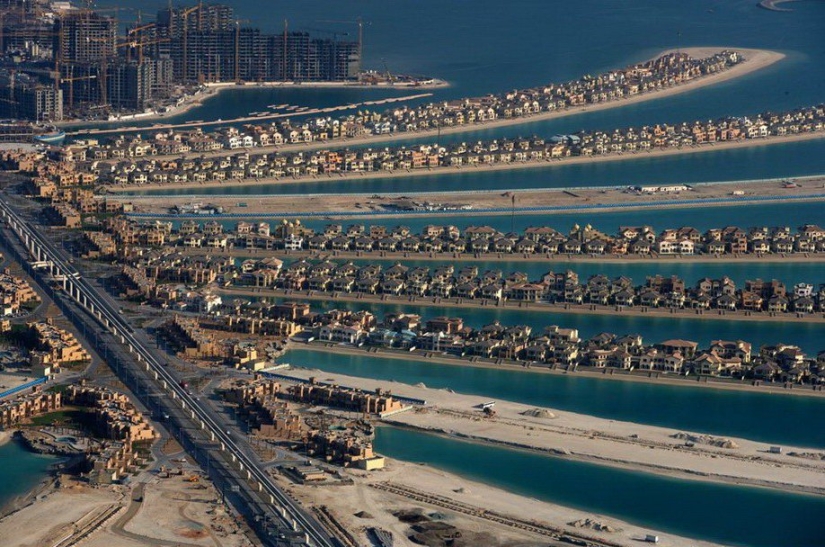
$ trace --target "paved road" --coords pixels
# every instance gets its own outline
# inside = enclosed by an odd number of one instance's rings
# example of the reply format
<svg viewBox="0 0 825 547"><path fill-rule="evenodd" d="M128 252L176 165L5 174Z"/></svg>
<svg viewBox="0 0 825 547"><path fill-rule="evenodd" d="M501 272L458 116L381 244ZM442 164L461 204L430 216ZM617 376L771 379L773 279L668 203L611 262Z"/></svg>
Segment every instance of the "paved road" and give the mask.
<svg viewBox="0 0 825 547"><path fill-rule="evenodd" d="M67 285L78 299L82 299L88 308L92 308L107 326L95 336L97 345L106 340L100 340L114 333L120 340L120 349L128 348L129 353L135 353L143 365L138 367L133 359L116 360L116 370L127 382L137 386L136 394L158 404L169 412L184 411L183 416L176 416L177 432L183 445L202 463L206 463L207 473L214 472L220 474L225 487L231 486L235 497L246 499L249 516L257 515L266 521L280 522L287 527L295 524L308 534L311 544L323 547L336 547L340 542L332 536L309 514L272 482L249 447L242 444L225 428L226 424L209 405L202 405L178 384L178 380L161 364L164 357L155 355L144 332L138 333L121 317L119 305L98 287L91 286L70 263L70 258L65 251L34 230L4 202L0 200L0 207L6 216L58 269L67 278ZM261 500L246 479L251 477L267 497L275 499L284 509L284 517L271 505ZM76 317L85 324L94 317L90 315ZM171 392L171 397L152 397L164 391ZM264 541L280 543L276 539ZM220 488L220 478L215 484Z"/></svg>

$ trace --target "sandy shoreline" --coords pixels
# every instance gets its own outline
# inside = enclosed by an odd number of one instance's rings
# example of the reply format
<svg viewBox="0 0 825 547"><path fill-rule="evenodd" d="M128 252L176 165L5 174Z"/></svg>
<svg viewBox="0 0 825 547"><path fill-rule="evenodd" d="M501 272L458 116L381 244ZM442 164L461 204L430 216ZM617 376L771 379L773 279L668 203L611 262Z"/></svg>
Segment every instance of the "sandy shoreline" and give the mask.
<svg viewBox="0 0 825 547"><path fill-rule="evenodd" d="M787 453L819 452L809 448L784 446L785 454L769 454L769 442L758 442L736 437L713 437L733 441L739 448L725 448L697 441L693 447L686 447L684 439L671 436L677 433L701 435L690 431L608 419L548 408L543 409L553 414L547 417L524 415L538 407L495 399L496 416L486 419L476 405L492 398L492 394L476 396L394 382L380 382L381 388L390 390L393 394L427 400L428 409L407 411L385 418L382 422L469 440L493 443L514 448L522 448L557 456L683 478L778 488L823 495L825 491L825 461L792 456ZM305 378L320 374L325 382L333 378L336 383L366 390L375 389L376 380L303 369L289 370L288 375Z"/></svg>
<svg viewBox="0 0 825 547"><path fill-rule="evenodd" d="M146 215L176 219L195 218L199 220L245 218L258 213L265 217L299 217L309 215L327 214L327 218L368 218L473 217L481 214L490 215L569 214L577 211L591 213L608 209L612 211L656 207L706 207L775 202L790 200L811 201L825 199L825 176L811 176L797 179L797 188L784 188L781 180L710 183L699 183L692 185L692 190L683 192L642 194L626 193L623 187L565 188L530 189L502 191L409 192L405 195L419 202L448 203L469 207L465 210L429 211L422 213L408 213L392 210L391 205L397 201L396 195L356 194L319 194L303 195L299 200L293 195L189 195L185 196L108 194L107 199L132 204L134 212L141 216ZM169 207L175 200L202 199L225 208L222 215L177 215L170 213ZM511 197L515 193L516 207L512 208ZM244 207L238 207L240 199L247 200ZM559 231L567 227L556 226Z"/></svg>
<svg viewBox="0 0 825 547"><path fill-rule="evenodd" d="M503 361L500 365L490 361L464 359L431 352L425 357L420 354L400 351L385 350L369 353L364 349L341 345L332 345L317 343L309 346L296 343L289 348L359 356L365 355L385 359L408 360L424 360L444 365L518 371L523 373L578 376L613 381L639 382L705 389L739 390L749 392L767 393L775 395L825 397L825 391L815 391L809 386L799 386L789 389L778 383L774 384L766 383L756 386L748 382L718 380L700 381L698 377L676 376L658 373L629 373L616 370L612 374L610 369L594 370L584 367L572 372L540 366L523 367L520 363Z"/></svg>
<svg viewBox="0 0 825 547"><path fill-rule="evenodd" d="M756 312L750 315L744 310L728 311L712 309L699 313L693 309L647 308L640 306L624 307L618 312L615 305L567 304L554 304L542 302L530 302L506 301L497 305L495 300L459 298L421 297L378 295L372 295L364 293L347 293L294 290L270 289L259 291L252 289L239 289L219 288L216 293L227 296L244 296L267 297L306 301L330 301L372 304L405 305L440 308L514 310L523 312L630 317L642 317L711 320L746 322L761 322L815 324L825 323L825 314L820 313L798 316L792 312L771 316L766 312Z"/></svg>
<svg viewBox="0 0 825 547"><path fill-rule="evenodd" d="M564 159L488 165L478 165L474 167L442 167L404 171L353 173L341 176L315 176L278 179L262 178L239 181L214 181L199 183L157 183L137 185L106 185L107 191L112 193L127 192L140 192L150 190L211 188L294 184L327 182L331 184L377 179L389 179L459 174L551 168L557 166L624 161L642 158L655 158L682 155L700 154L715 151L723 151L813 140L825 138L825 131L819 132L768 137L757 139L745 139L734 142L718 142L714 144L694 145L689 148L657 149L644 152L606 154L599 156L578 156Z"/></svg>

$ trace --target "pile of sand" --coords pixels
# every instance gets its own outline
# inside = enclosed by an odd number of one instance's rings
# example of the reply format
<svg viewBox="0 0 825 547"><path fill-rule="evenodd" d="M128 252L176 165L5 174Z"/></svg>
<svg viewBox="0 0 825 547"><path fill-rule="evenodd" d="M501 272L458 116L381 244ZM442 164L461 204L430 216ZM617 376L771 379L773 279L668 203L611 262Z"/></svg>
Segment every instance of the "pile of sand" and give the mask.
<svg viewBox="0 0 825 547"><path fill-rule="evenodd" d="M606 524L587 518L586 519L582 519L568 523L568 525L573 526L577 528L584 528L591 529L597 531L610 533L614 533L621 530Z"/></svg>
<svg viewBox="0 0 825 547"><path fill-rule="evenodd" d="M741 447L731 439L715 437L708 435L698 435L679 432L670 436L673 438L684 440L688 442L707 445L727 449L737 449Z"/></svg>
<svg viewBox="0 0 825 547"><path fill-rule="evenodd" d="M550 419L556 418L555 414L546 409L535 408L524 411L520 413L521 415L539 418L543 418Z"/></svg>

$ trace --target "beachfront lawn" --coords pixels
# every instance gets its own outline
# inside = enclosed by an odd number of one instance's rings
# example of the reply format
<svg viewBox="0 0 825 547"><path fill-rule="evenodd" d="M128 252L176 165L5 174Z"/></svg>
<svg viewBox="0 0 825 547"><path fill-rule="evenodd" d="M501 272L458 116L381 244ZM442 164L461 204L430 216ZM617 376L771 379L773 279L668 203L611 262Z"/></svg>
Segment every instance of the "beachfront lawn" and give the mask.
<svg viewBox="0 0 825 547"><path fill-rule="evenodd" d="M94 423L94 414L86 410L76 409L65 409L41 415L31 419L31 424L36 427L53 426L78 427L84 430L91 430Z"/></svg>

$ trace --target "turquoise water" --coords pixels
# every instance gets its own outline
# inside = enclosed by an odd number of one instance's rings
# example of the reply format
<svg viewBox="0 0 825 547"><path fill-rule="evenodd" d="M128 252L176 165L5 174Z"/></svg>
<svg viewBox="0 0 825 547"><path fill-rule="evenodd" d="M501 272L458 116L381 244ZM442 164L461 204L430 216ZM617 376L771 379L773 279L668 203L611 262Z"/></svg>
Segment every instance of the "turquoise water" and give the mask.
<svg viewBox="0 0 825 547"><path fill-rule="evenodd" d="M681 480L544 456L532 453L477 444L389 427L377 428L375 447L378 452L401 460L426 464L529 497L582 510L585 514L594 512L625 520L638 525L689 537L732 545L754 547L813 547L821 544L825 526L825 498L788 494L770 490ZM781 519L780 514L793 517Z"/></svg>
<svg viewBox="0 0 825 547"><path fill-rule="evenodd" d="M768 322L697 319L687 317L658 317L611 315L594 315L537 311L523 311L516 308L457 308L417 305L407 302L388 304L334 301L330 299L310 302L314 311L323 311L333 309L359 310L368 309L380 319L387 313L414 313L426 318L441 316L461 316L469 327L478 328L496 321L506 325L530 325L535 331L551 325L578 329L580 337L586 339L603 332L611 332L618 335L629 334L641 334L647 344L674 338L681 338L697 341L703 347L707 347L713 339L733 340L742 339L752 343L756 351L763 344L784 343L798 345L812 357L824 348L822 324L774 321Z"/></svg>
<svg viewBox="0 0 825 547"><path fill-rule="evenodd" d="M0 508L18 496L24 494L43 480L48 474L48 468L58 460L55 458L31 453L15 442L9 442L0 447Z"/></svg>
<svg viewBox="0 0 825 547"><path fill-rule="evenodd" d="M825 430L819 426L821 413L825 410L825 399L789 395L714 389L692 385L678 386L640 382L618 381L575 375L560 375L508 369L498 369L438 364L424 359L383 359L374 355L345 355L293 348L279 360L296 366L319 369L326 372L415 384L421 382L432 389L451 388L457 392L495 398L624 421L654 425L671 428L747 438L768 443L785 443L793 445L825 448Z"/></svg>

